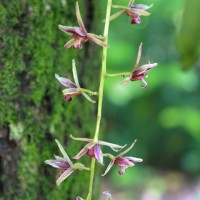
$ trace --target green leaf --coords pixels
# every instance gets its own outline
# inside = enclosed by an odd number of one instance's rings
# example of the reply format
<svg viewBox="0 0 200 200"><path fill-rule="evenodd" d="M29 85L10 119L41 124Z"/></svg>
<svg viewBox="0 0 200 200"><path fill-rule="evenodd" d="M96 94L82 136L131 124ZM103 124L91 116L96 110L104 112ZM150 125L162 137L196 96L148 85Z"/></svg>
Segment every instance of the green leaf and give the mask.
<svg viewBox="0 0 200 200"><path fill-rule="evenodd" d="M179 51L181 58L183 69L189 69L196 62L198 58L200 53L199 49L200 39L199 35L200 31L200 25L199 21L200 15L200 1L198 0L186 0L185 7L182 17L182 22L179 33L178 32L177 43L177 47Z"/></svg>

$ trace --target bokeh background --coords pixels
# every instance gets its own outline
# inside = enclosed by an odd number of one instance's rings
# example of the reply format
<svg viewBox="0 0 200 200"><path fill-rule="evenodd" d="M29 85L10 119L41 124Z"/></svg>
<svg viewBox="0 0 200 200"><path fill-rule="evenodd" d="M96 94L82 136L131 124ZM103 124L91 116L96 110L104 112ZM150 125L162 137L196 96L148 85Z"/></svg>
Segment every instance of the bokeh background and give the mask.
<svg viewBox="0 0 200 200"><path fill-rule="evenodd" d="M159 66L149 71L147 80L149 88L145 89L140 88L141 82L130 82L126 84L120 84L124 77L107 78L105 92L104 113L106 126L105 135L111 141L130 145L134 138L138 140L136 146L129 154L144 159L143 163L138 164L132 168L127 169L125 175L119 177L117 173L118 167L113 167L107 178L103 181L103 190L109 190L112 194L114 199L169 200L200 200L200 182L199 178L200 166L200 97L199 70L200 62L198 58L199 52L200 25L199 21L200 15L199 11L200 3L198 0L186 1L182 0L166 1L150 0L152 1L137 1L134 3L154 4L153 8L149 10L152 14L148 17L141 17L141 25L130 25L130 17L124 15L111 22L110 26L108 58L108 73L115 73L131 71L135 63L140 42L143 42L143 52L140 64L152 63L157 62ZM126 5L127 1L115 0L113 4ZM103 12L105 7L105 3L103 0L102 5ZM120 9L113 9L112 14L118 11Z"/></svg>

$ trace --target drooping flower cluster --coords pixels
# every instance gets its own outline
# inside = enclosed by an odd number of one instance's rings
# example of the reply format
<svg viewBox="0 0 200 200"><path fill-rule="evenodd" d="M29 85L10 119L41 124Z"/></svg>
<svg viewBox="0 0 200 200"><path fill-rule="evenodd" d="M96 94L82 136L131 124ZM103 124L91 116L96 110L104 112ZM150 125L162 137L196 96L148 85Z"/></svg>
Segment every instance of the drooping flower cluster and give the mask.
<svg viewBox="0 0 200 200"><path fill-rule="evenodd" d="M123 155L130 151L133 147L136 141L134 141L130 147L121 153L117 156L113 156L113 155L107 153L103 154L100 145L109 146L112 150L117 151L123 149L126 145L122 146L115 144L103 141L95 141L94 139L84 138L77 138L70 135L71 138L77 141L88 142L78 154L73 157L73 159L80 159L83 155L87 154L89 157L94 158L101 164L103 165L103 157L108 157L112 160L111 161L107 168L105 172L102 176L105 176L108 172L112 166L114 164L120 167L122 171L118 171L119 175L123 175L124 174L127 167L131 167L135 165L135 163L142 162L142 158L130 157L123 157ZM56 184L59 186L62 181L63 181L71 174L77 169L82 170L90 170L90 169L86 167L81 163L79 163L73 164L69 157L62 146L59 142L58 140L55 140L63 156L64 157L60 157L55 155L56 160L46 160L45 163L50 165L53 167L60 169L60 172L57 179Z"/></svg>

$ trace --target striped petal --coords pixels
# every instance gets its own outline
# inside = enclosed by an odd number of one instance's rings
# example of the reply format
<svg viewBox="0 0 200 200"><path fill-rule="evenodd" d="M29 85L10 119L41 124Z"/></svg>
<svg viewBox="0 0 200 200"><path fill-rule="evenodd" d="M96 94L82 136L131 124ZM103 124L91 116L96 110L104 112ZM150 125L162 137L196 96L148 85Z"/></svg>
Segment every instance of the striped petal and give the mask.
<svg viewBox="0 0 200 200"><path fill-rule="evenodd" d="M55 78L64 86L70 88L77 88L77 86L72 82L68 79L61 77L57 74L55 74Z"/></svg>

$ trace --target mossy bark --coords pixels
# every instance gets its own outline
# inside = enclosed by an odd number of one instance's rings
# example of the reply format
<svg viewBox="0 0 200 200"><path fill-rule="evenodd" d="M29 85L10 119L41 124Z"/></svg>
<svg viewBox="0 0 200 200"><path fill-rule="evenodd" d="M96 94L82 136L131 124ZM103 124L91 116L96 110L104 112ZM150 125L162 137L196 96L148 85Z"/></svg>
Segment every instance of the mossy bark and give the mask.
<svg viewBox="0 0 200 200"><path fill-rule="evenodd" d="M83 50L69 49L64 49L63 46L70 37L58 30L57 25L60 24L72 26L77 26L75 11L75 0L64 0L60 1L48 0L43 1L35 0L30 1L26 0L10 1L2 0L0 4L0 49L0 71L0 154L0 199L73 199L79 195L86 198L88 188L89 176L89 172L85 171L77 171L62 183L60 187L56 187L55 182L58 171L44 164L44 160L53 158L54 154L60 154L58 149L54 140L56 138L63 144L67 152L70 156L74 156L83 145L69 139L69 134L80 137L88 137L93 135L96 115L96 105L92 104L81 96L74 98L73 102L68 102L64 101L61 90L63 89L54 77L55 72L64 77L72 78L71 61L75 58L80 80L82 86L92 90L97 90L98 86L97 77L99 77L99 52L100 48L91 43L83 44ZM85 0L79 2L84 22L89 32L101 33L98 27L100 23L99 8L99 3L95 0ZM89 166L89 158L85 157L80 161Z"/></svg>

